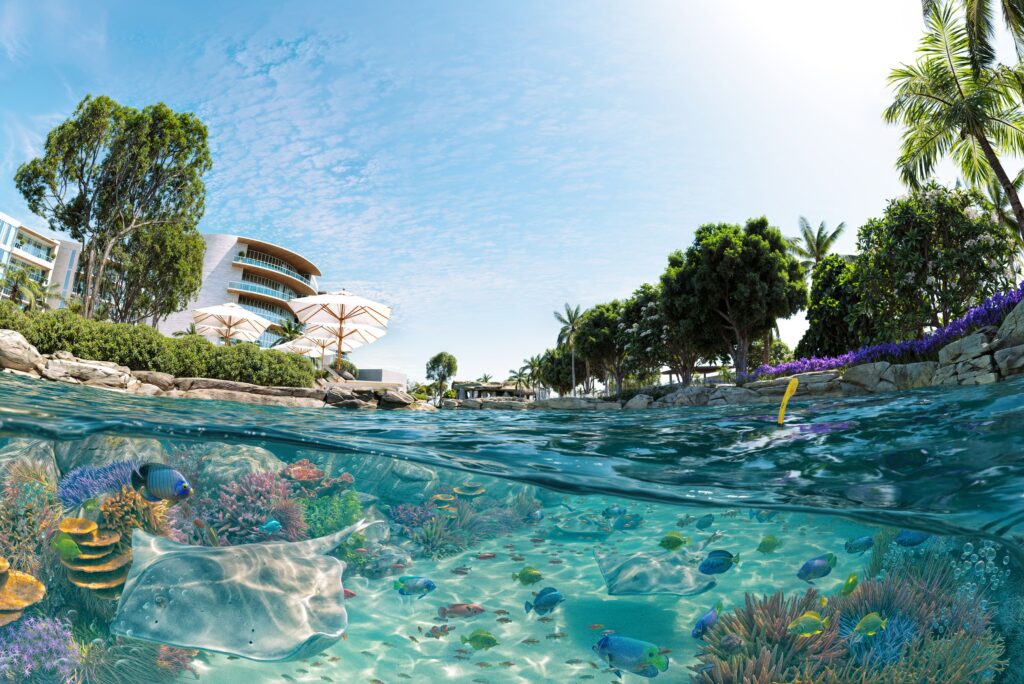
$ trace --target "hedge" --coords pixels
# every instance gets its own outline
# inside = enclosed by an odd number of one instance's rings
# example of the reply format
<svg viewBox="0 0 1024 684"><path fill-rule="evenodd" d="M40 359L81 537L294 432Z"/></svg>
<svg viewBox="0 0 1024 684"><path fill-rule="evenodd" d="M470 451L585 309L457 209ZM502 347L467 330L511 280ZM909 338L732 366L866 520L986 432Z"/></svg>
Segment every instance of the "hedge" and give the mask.
<svg viewBox="0 0 1024 684"><path fill-rule="evenodd" d="M23 313L11 301L0 301L0 329L12 329L19 332L43 354L67 351L79 358L113 362L131 369L164 372L179 377L204 377L273 386L308 387L313 385L316 375L312 362L306 357L261 348L253 344L218 346L199 336L167 337L148 325L118 324L87 319L66 309L44 312Z"/></svg>

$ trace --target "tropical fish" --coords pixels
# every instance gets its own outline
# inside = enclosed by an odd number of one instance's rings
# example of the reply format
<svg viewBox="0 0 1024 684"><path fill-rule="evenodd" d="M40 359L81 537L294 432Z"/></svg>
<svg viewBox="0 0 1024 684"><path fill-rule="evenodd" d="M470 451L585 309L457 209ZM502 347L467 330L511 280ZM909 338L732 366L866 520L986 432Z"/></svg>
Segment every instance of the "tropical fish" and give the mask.
<svg viewBox="0 0 1024 684"><path fill-rule="evenodd" d="M706 612L696 623L690 635L696 639L702 639L707 632L711 630L717 621L720 612L722 608L722 602L718 601L715 605Z"/></svg>
<svg viewBox="0 0 1024 684"><path fill-rule="evenodd" d="M847 552L851 554L856 553L862 554L873 547L874 541L874 537L870 535L866 535L858 538L846 541L844 547Z"/></svg>
<svg viewBox="0 0 1024 684"><path fill-rule="evenodd" d="M514 621L510 618L506 617L500 617L496 619L496 623L497 622L501 624L509 624L513 622Z"/></svg>
<svg viewBox="0 0 1024 684"><path fill-rule="evenodd" d="M477 553L477 560L488 560L495 559L497 554L488 552L486 553Z"/></svg>
<svg viewBox="0 0 1024 684"><path fill-rule="evenodd" d="M725 533L720 530L716 530L710 534L707 538L703 540L699 548L702 551L712 544L725 536Z"/></svg>
<svg viewBox="0 0 1024 684"><path fill-rule="evenodd" d="M647 678L654 678L661 672L667 671L669 664L669 657L661 653L659 648L655 644L617 635L610 635L604 637L593 646L593 650L600 658L606 662L617 676L621 677L622 670Z"/></svg>
<svg viewBox="0 0 1024 684"><path fill-rule="evenodd" d="M837 559L835 555L831 553L827 553L813 559L806 561L797 573L797 577L813 585L812 580L821 578L827 576L836 565Z"/></svg>
<svg viewBox="0 0 1024 684"><path fill-rule="evenodd" d="M777 419L778 425L783 425L787 406L790 399L796 392L799 384L798 378L793 377L788 384L782 399Z"/></svg>
<svg viewBox="0 0 1024 684"><path fill-rule="evenodd" d="M659 543L659 546L667 550L672 551L679 549L683 546L688 545L690 541L689 537L683 537L678 531L671 531L665 535Z"/></svg>
<svg viewBox="0 0 1024 684"><path fill-rule="evenodd" d="M86 517L99 511L99 504L96 498L92 498L87 500L82 504L81 508L84 515L81 517Z"/></svg>
<svg viewBox="0 0 1024 684"><path fill-rule="evenodd" d="M909 547L917 546L931 538L930 534L917 531L902 529L895 538L895 542L900 546Z"/></svg>
<svg viewBox="0 0 1024 684"><path fill-rule="evenodd" d="M709 528L714 522L714 515L709 513L697 519L696 524L696 529L703 530Z"/></svg>
<svg viewBox="0 0 1024 684"><path fill-rule="evenodd" d="M627 513L626 509L618 505L614 505L607 508L602 512L602 516L606 518L616 518L623 515Z"/></svg>
<svg viewBox="0 0 1024 684"><path fill-rule="evenodd" d="M526 645L535 645L539 643L540 642L536 639L531 637L526 639L525 639L519 643Z"/></svg>
<svg viewBox="0 0 1024 684"><path fill-rule="evenodd" d="M781 541L773 535L767 534L761 540L756 550L759 552L767 554L774 551L781 546Z"/></svg>
<svg viewBox="0 0 1024 684"><path fill-rule="evenodd" d="M71 561L77 558L83 553L75 541L66 533L60 531L54 538L51 544L58 553L63 561Z"/></svg>
<svg viewBox="0 0 1024 684"><path fill-rule="evenodd" d="M854 628L854 632L863 636L874 636L877 632L886 628L887 623L887 619L882 619L878 612L871 612L863 617Z"/></svg>
<svg viewBox="0 0 1024 684"><path fill-rule="evenodd" d="M773 519L778 515L778 511L764 510L760 510L755 514L755 518L757 521L762 523L771 521Z"/></svg>
<svg viewBox="0 0 1024 684"><path fill-rule="evenodd" d="M181 473L171 467L158 463L145 463L132 473L131 480L133 488L137 490L144 499L151 502L166 500L173 503L186 499L193 493L193 489Z"/></svg>
<svg viewBox="0 0 1024 684"><path fill-rule="evenodd" d="M402 596L418 596L418 600L425 596L436 589L436 584L428 578L416 576L403 576L398 578L393 584L393 588Z"/></svg>
<svg viewBox="0 0 1024 684"><path fill-rule="evenodd" d="M531 610L535 611L538 615L543 616L547 615L553 611L565 598L558 590L552 587L546 587L536 594L533 603L525 602L524 607L526 613L529 614Z"/></svg>
<svg viewBox="0 0 1024 684"><path fill-rule="evenodd" d="M792 634L803 637L813 636L822 632L829 626L829 616L822 619L818 612L812 611L808 611L788 625L787 631Z"/></svg>
<svg viewBox="0 0 1024 684"><path fill-rule="evenodd" d="M510 614L509 611L502 609L498 609L494 611L493 611L495 615L502 616L506 616Z"/></svg>
<svg viewBox="0 0 1024 684"><path fill-rule="evenodd" d="M591 623L588 628L593 631L600 630L604 628L604 624L598 623Z"/></svg>
<svg viewBox="0 0 1024 684"><path fill-rule="evenodd" d="M724 573L734 565L738 563L740 558L739 554L734 555L727 551L723 550L713 550L708 555L699 565L698 569L701 573L709 575Z"/></svg>
<svg viewBox="0 0 1024 684"><path fill-rule="evenodd" d="M455 627L447 625L436 625L431 627L427 634L430 637L434 639L440 639L447 636Z"/></svg>
<svg viewBox="0 0 1024 684"><path fill-rule="evenodd" d="M622 515L615 519L612 525L614 530L630 530L638 528L643 523L643 517L638 514L631 514L627 513Z"/></svg>
<svg viewBox="0 0 1024 684"><path fill-rule="evenodd" d="M696 519L690 514L686 514L677 520L675 524L679 527L686 527Z"/></svg>
<svg viewBox="0 0 1024 684"><path fill-rule="evenodd" d="M856 572L851 572L840 590L840 596L847 596L853 593L858 585L858 580Z"/></svg>
<svg viewBox="0 0 1024 684"><path fill-rule="evenodd" d="M450 617L470 617L478 615L485 612L483 608L477 604L465 603L460 603L456 604L451 604L446 607L440 607L437 614L443 619Z"/></svg>
<svg viewBox="0 0 1024 684"><path fill-rule="evenodd" d="M277 520L273 518L269 518L260 528L261 531L266 534L272 534L282 529L282 524Z"/></svg>
<svg viewBox="0 0 1024 684"><path fill-rule="evenodd" d="M728 653L732 653L737 651L743 646L744 642L742 638L734 634L727 634L719 640L719 645Z"/></svg>
<svg viewBox="0 0 1024 684"><path fill-rule="evenodd" d="M517 573L512 574L512 579L519 582L525 586L531 585L541 581L543 577L539 570L530 566L526 566Z"/></svg>
<svg viewBox="0 0 1024 684"><path fill-rule="evenodd" d="M609 595L632 595L669 594L692 596L711 589L716 585L716 580L698 573L689 563L689 555L677 552L641 553L624 556L613 553L603 553L595 547L594 554Z"/></svg>
<svg viewBox="0 0 1024 684"><path fill-rule="evenodd" d="M460 576L465 576L469 574L471 568L467 566L459 566L451 570L451 573Z"/></svg>
<svg viewBox="0 0 1024 684"><path fill-rule="evenodd" d="M488 631L481 629L475 629L467 638L464 634L461 638L461 643L470 645L474 650L489 649L499 644L497 639Z"/></svg>

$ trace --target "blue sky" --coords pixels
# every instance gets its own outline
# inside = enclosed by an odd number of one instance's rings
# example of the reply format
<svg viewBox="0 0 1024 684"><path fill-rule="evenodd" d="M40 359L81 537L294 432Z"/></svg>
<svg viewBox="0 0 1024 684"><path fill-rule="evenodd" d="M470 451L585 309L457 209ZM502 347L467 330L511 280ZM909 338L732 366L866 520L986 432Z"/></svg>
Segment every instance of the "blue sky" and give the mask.
<svg viewBox="0 0 1024 684"><path fill-rule="evenodd" d="M657 280L669 251L687 246L699 224L763 215L791 234L800 215L850 227L840 247L852 251L856 227L903 191L893 168L900 132L881 121L889 69L911 58L923 25L918 1L868 0L855 4L800 0L769 3L743 1L436 3L188 2L14 2L0 5L0 210L38 227L11 180L18 165L40 151L46 132L69 115L85 93L104 94L137 107L161 100L175 109L195 111L208 126L215 167L207 178L207 208L202 231L250 234L287 245L320 263L329 288L343 287L395 306L390 335L352 355L358 366L396 368L422 378L425 359L441 349L457 355L461 376L500 375L553 343L558 328L551 314L567 301L584 305L627 295L642 282ZM794 345L804 324L798 319L782 324L784 338Z"/></svg>

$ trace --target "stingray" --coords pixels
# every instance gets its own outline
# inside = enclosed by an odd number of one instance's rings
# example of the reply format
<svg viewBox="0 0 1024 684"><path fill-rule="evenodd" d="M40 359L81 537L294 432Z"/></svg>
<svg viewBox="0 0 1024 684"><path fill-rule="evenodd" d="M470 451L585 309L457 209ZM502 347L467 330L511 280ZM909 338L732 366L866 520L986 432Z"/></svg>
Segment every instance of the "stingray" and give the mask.
<svg viewBox="0 0 1024 684"><path fill-rule="evenodd" d="M641 553L626 555L615 553L603 553L596 547L594 553L609 595L633 595L670 594L682 596L695 596L716 587L716 580L712 577L701 573L687 562L689 557L685 552Z"/></svg>
<svg viewBox="0 0 1024 684"><path fill-rule="evenodd" d="M344 635L347 624L342 578L345 563L326 554L350 536L373 524L362 521L334 534L302 542L272 542L220 547L188 546L135 529L132 538L133 563L109 631L118 635L182 648L199 649L261 661L285 661L309 657L332 645Z"/></svg>

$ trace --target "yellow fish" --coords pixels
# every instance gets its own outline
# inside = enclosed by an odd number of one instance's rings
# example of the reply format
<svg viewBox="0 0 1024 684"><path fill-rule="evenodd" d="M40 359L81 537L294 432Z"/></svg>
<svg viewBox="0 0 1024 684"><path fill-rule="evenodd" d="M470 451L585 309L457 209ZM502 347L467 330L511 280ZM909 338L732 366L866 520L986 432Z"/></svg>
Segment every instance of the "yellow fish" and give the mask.
<svg viewBox="0 0 1024 684"><path fill-rule="evenodd" d="M784 419L785 413L789 399L795 394L799 383L797 377L792 377L783 396L778 416L778 423L780 426L784 424Z"/></svg>
<svg viewBox="0 0 1024 684"><path fill-rule="evenodd" d="M788 625L787 631L792 634L803 637L812 636L821 633L828 627L830 618L828 617L822 619L818 612L812 611L808 611Z"/></svg>
<svg viewBox="0 0 1024 684"><path fill-rule="evenodd" d="M839 592L840 596L847 596L853 593L858 585L858 579L855 572L851 572Z"/></svg>
<svg viewBox="0 0 1024 684"><path fill-rule="evenodd" d="M882 619L878 612L871 612L863 617L857 624L854 629L855 633L865 636L874 636L877 632L886 629L887 619Z"/></svg>

